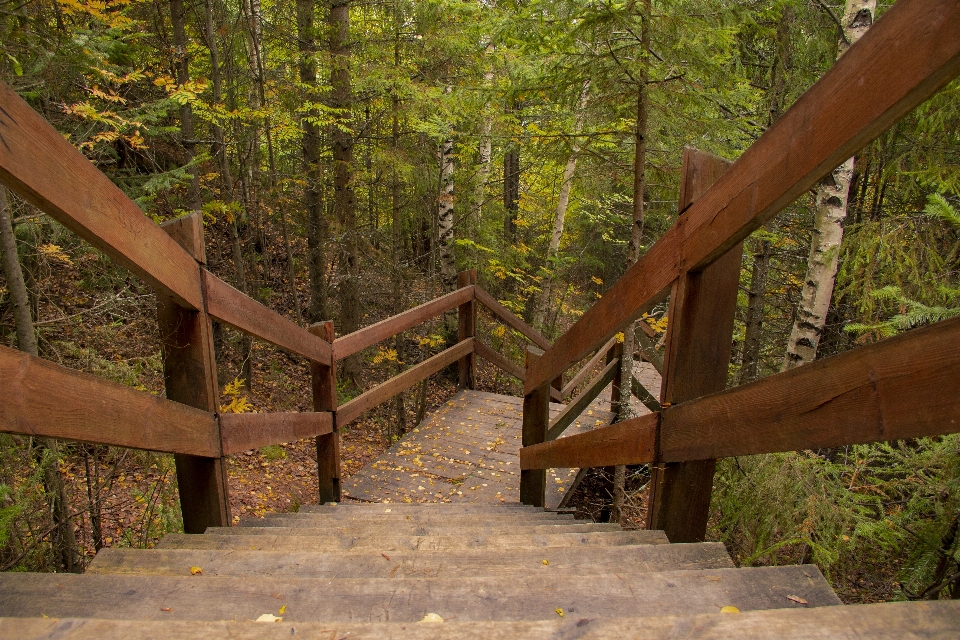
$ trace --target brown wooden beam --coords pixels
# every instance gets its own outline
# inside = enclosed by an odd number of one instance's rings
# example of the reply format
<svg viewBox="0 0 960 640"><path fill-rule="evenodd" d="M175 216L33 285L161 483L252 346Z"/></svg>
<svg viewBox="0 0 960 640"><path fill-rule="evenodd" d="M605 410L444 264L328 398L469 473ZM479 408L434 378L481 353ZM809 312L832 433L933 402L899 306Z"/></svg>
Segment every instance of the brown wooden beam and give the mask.
<svg viewBox="0 0 960 640"><path fill-rule="evenodd" d="M832 447L871 442L936 436L960 431L960 318L954 318L818 361L741 386L665 409L663 416L662 454L665 461L713 458Z"/></svg>
<svg viewBox="0 0 960 640"><path fill-rule="evenodd" d="M613 358L584 391L571 401L550 424L546 436L546 441L556 440L568 426L573 423L604 389L613 381L620 363L620 358Z"/></svg>
<svg viewBox="0 0 960 640"><path fill-rule="evenodd" d="M203 277L208 313L217 320L229 326L314 361L329 364L332 360L332 351L330 343L313 335L292 321L247 296L208 271L203 270Z"/></svg>
<svg viewBox="0 0 960 640"><path fill-rule="evenodd" d="M0 182L160 291L172 297L182 306L199 310L203 304L198 263L143 213L135 203L10 88L0 81Z"/></svg>
<svg viewBox="0 0 960 640"><path fill-rule="evenodd" d="M549 420L549 382L525 395L523 403L522 424L522 447L526 448L545 442ZM546 469L531 469L521 470L520 477L520 503L527 505L545 507ZM526 353L526 367L528 371L541 355L540 350L534 347L528 347Z"/></svg>
<svg viewBox="0 0 960 640"><path fill-rule="evenodd" d="M457 344L422 362L353 399L340 407L336 413L336 421L338 427L345 425L358 417L368 410L388 400L418 382L437 372L456 361L474 349L474 339L470 338Z"/></svg>
<svg viewBox="0 0 960 640"><path fill-rule="evenodd" d="M164 381L167 398L206 411L215 412L219 411L219 390L217 378L211 319L203 306L198 310L184 308L172 297L157 291L157 313L163 359ZM202 533L210 526L231 526L231 520L226 462L221 452L214 456L175 455L175 462L181 509L185 533ZM197 212L164 224L162 228L199 263L205 259L202 216Z"/></svg>
<svg viewBox="0 0 960 640"><path fill-rule="evenodd" d="M458 306L458 342L474 337L476 332L476 322L477 310L475 296ZM458 364L459 382L459 389L476 389L475 362L475 356L473 350L460 359ZM476 285L477 273L474 269L458 273L458 284L460 288Z"/></svg>
<svg viewBox="0 0 960 640"><path fill-rule="evenodd" d="M608 340L638 315L646 302L666 288L686 270L702 268L734 247L841 163L960 74L960 5L954 0L898 0L844 56L738 159L729 172L679 219L676 224L589 309L579 321L548 350L524 380L529 393Z"/></svg>
<svg viewBox="0 0 960 640"><path fill-rule="evenodd" d="M317 434L316 448L318 475L319 500L321 504L328 502L340 502L342 495L340 446L338 417L336 412L338 408L338 400L336 378L336 366L333 362L326 364L311 360L311 373L313 404L314 412L331 413L331 429L329 433ZM332 320L313 324L309 328L310 333L330 343L334 342L335 330Z"/></svg>
<svg viewBox="0 0 960 640"><path fill-rule="evenodd" d="M565 397L575 390L579 385L592 371L596 365L606 358L608 353L613 347L617 341L616 337L613 337L603 345L570 381L561 391L561 395Z"/></svg>
<svg viewBox="0 0 960 640"><path fill-rule="evenodd" d="M377 343L469 302L474 299L474 286L469 285L387 319L336 339L333 344L334 360L339 361Z"/></svg>
<svg viewBox="0 0 960 640"><path fill-rule="evenodd" d="M478 286L476 289L476 299L496 316L508 325L523 335L534 344L541 349L549 349L551 345L550 341L501 304L487 292Z"/></svg>
<svg viewBox="0 0 960 640"><path fill-rule="evenodd" d="M687 271L674 284L671 295L661 391L661 404L675 404L726 388L742 259L742 245L736 244L727 254L701 271ZM672 542L696 542L704 539L709 511L715 465L715 460L700 460L663 465L659 464L651 469L648 517L648 528L663 530ZM688 209L728 170L730 162L688 147L684 149L679 207L681 212Z"/></svg>
<svg viewBox="0 0 960 640"><path fill-rule="evenodd" d="M493 349L478 339L475 342L475 351L478 356L491 363L510 375L518 379L522 382L524 378L525 373L524 369Z"/></svg>
<svg viewBox="0 0 960 640"><path fill-rule="evenodd" d="M328 434L332 433L332 412L281 412L279 413L246 413L240 414L228 413L219 415L223 455L229 455L265 446L298 441L300 439Z"/></svg>
<svg viewBox="0 0 960 640"><path fill-rule="evenodd" d="M551 441L525 447L520 450L521 474L526 470L557 468L585 468L627 464L639 464L653 462L659 414L648 414L609 426L600 427L588 432L564 437Z"/></svg>
<svg viewBox="0 0 960 640"><path fill-rule="evenodd" d="M214 414L168 400L89 374L78 372L10 348L0 347L0 431L29 436L37 436L131 448L214 457L220 455L220 443Z"/></svg>

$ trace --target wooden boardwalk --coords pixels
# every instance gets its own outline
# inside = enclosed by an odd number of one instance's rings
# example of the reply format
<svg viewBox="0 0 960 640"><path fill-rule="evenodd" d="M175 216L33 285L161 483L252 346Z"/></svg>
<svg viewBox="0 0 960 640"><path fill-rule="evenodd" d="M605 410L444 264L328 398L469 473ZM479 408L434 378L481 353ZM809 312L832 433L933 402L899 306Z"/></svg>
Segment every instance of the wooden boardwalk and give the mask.
<svg viewBox="0 0 960 640"><path fill-rule="evenodd" d="M521 441L522 398L479 391L461 391L370 464L343 482L344 499L375 502L412 503L517 503L519 494L519 452ZM610 393L609 388L564 432L563 437L609 425L613 417L609 405ZM556 508L570 488L578 469L549 469L547 476L546 507ZM639 380L655 393L659 388L659 375L651 366L644 363L635 371ZM551 419L563 409L563 404L551 403ZM636 414L647 413L647 409L635 401L632 405Z"/></svg>

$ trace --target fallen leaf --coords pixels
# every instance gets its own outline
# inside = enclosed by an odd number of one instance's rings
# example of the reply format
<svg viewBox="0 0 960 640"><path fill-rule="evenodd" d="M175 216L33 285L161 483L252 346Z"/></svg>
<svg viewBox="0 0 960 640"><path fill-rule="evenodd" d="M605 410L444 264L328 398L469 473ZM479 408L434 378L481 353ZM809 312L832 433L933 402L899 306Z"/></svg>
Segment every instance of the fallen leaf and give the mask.
<svg viewBox="0 0 960 640"><path fill-rule="evenodd" d="M720 609L720 613L740 613L740 611L737 607L733 606L725 606Z"/></svg>
<svg viewBox="0 0 960 640"><path fill-rule="evenodd" d="M390 557L385 554L386 553L381 553L382 556L388 561L390 561Z"/></svg>
<svg viewBox="0 0 960 640"><path fill-rule="evenodd" d="M422 623L440 623L444 622L444 619L436 613L428 613L419 621Z"/></svg>
<svg viewBox="0 0 960 640"><path fill-rule="evenodd" d="M285 606L287 605L282 605L279 610L279 614L282 615L285 613L287 607Z"/></svg>
<svg viewBox="0 0 960 640"><path fill-rule="evenodd" d="M163 612L169 612L173 611L173 609L168 607L162 607L159 609Z"/></svg>
<svg viewBox="0 0 960 640"><path fill-rule="evenodd" d="M545 560L542 560L542 564L545 565L549 565L549 561L547 559L543 559Z"/></svg>
<svg viewBox="0 0 960 640"><path fill-rule="evenodd" d="M805 606L808 605L808 601L800 597L793 595L787 595L786 598L791 601Z"/></svg>
<svg viewBox="0 0 960 640"><path fill-rule="evenodd" d="M190 571L191 575L199 575L203 573L202 569L198 566L192 566L191 568L190 566Z"/></svg>
<svg viewBox="0 0 960 640"><path fill-rule="evenodd" d="M266 613L261 615L257 618L256 622L282 622L282 617L275 616L269 613Z"/></svg>
<svg viewBox="0 0 960 640"><path fill-rule="evenodd" d="M558 608L555 609L556 613L562 618L566 616L565 615L563 609L558 607Z"/></svg>

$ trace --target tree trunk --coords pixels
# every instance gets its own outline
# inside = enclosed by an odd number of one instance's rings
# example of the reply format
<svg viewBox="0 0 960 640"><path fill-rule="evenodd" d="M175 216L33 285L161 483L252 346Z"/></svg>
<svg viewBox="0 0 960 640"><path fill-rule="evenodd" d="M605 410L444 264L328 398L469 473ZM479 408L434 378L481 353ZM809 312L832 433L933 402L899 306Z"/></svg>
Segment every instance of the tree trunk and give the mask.
<svg viewBox="0 0 960 640"><path fill-rule="evenodd" d="M754 254L751 279L745 322L745 334L739 379L740 384L751 381L757 377L762 333L764 305L770 260L772 252L770 241L762 240L759 244L758 252Z"/></svg>
<svg viewBox="0 0 960 640"><path fill-rule="evenodd" d="M853 172L854 159L850 158L825 177L818 186L815 199L816 209L807 271L795 321L792 329L783 363L783 371L814 360L829 309L837 271L838 259L843 236L843 225L847 212L848 195ZM847 0L843 20L843 34L839 46L838 58L867 31L872 24L877 0Z"/></svg>
<svg viewBox="0 0 960 640"><path fill-rule="evenodd" d="M310 119L318 116L312 111L301 120L302 136L302 154L305 171L306 182L304 195L308 245L308 260L310 287L310 298L307 315L311 323L329 319L326 290L326 261L324 248L329 231L323 208L320 140L320 128ZM313 0L296 0L299 59L299 76L302 83L315 92L317 84L315 16ZM287 249L291 281L293 281L293 258L286 230L285 218L282 218L284 230L284 241ZM310 94L307 99L313 101L316 97Z"/></svg>
<svg viewBox="0 0 960 640"><path fill-rule="evenodd" d="M449 292L455 290L457 281L456 262L453 247L454 223L454 167L453 144L452 139L446 139L439 145L438 156L440 171L440 179L438 201L438 249L439 265L442 287L444 292Z"/></svg>
<svg viewBox="0 0 960 640"><path fill-rule="evenodd" d="M177 83L181 86L185 85L190 81L188 43L185 28L185 10L182 0L170 0L171 20L173 33L175 52L174 64ZM180 105L181 135L181 143L184 149L186 164L192 164L195 154L196 139L192 114L192 106L188 103ZM199 189L199 168L192 165L189 170L192 177L189 189L188 202L190 207L194 210L201 210L201 201Z"/></svg>
<svg viewBox="0 0 960 640"><path fill-rule="evenodd" d="M504 154L503 163L503 197L505 214L504 223L504 234L507 244L513 244L516 239L516 222L518 213L519 201L520 169L520 160L518 142L510 142ZM517 112L519 108L515 103L510 111Z"/></svg>
<svg viewBox="0 0 960 640"><path fill-rule="evenodd" d="M331 107L334 111L334 124L331 128L331 135L334 177L334 213L341 227L338 295L340 306L340 319L339 326L345 335L358 329L360 320L359 282L357 246L356 200L354 189L354 141L351 118L352 96L350 68L351 57L350 36L350 0L332 0L329 13L329 44L331 71ZM344 360L342 376L347 384L358 387L360 372L360 354L354 354Z"/></svg>
<svg viewBox="0 0 960 640"><path fill-rule="evenodd" d="M54 545L63 571L79 573L83 570L63 477L59 469L58 447L56 441L48 438L35 438L35 456L41 467L45 492L49 505L54 526ZM15 327L19 349L34 356L39 356L28 294L18 256L11 212L7 199L6 190L0 185L0 247L3 259L3 270L13 305Z"/></svg>

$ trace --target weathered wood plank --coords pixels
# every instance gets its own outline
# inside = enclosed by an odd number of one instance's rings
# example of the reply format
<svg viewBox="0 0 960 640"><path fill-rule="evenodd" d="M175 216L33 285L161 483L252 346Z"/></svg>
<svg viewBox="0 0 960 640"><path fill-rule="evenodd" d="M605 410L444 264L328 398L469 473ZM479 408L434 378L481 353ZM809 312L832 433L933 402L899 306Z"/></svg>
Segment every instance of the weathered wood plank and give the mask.
<svg viewBox="0 0 960 640"><path fill-rule="evenodd" d="M473 351L475 339L471 338L458 343L364 393L343 405L336 411L336 420L338 427L346 424L357 418L366 411L391 398L405 389L439 371L450 364L458 360L465 354Z"/></svg>
<svg viewBox="0 0 960 640"><path fill-rule="evenodd" d="M216 276L203 269L203 279L206 296L207 309L210 316L231 327L318 362L328 365L332 360L332 351L330 343L315 336L294 322L245 295Z"/></svg>
<svg viewBox="0 0 960 640"><path fill-rule="evenodd" d="M184 308L161 290L157 292L157 316L162 348L164 383L167 398L210 413L215 413L220 409L212 322L205 308L194 310ZM184 529L186 533L202 533L208 526L225 526L231 523L228 476L224 457L205 457L176 453L175 458L176 477ZM163 224L161 228L181 246L199 263L205 258L203 220L199 211Z"/></svg>
<svg viewBox="0 0 960 640"><path fill-rule="evenodd" d="M340 502L342 495L342 476L339 433L337 427L337 414L338 402L335 363L325 364L311 360L311 378L313 409L317 412L331 412L331 432L318 435L316 439L316 451L319 498L321 504L328 502ZM325 321L313 324L308 328L311 333L332 344L334 340L335 330L333 321Z"/></svg>
<svg viewBox="0 0 960 640"><path fill-rule="evenodd" d="M665 409L661 440L664 461L692 460L842 446L852 444L940 435L960 431L960 318L954 318L867 346L815 362L744 385Z"/></svg>
<svg viewBox="0 0 960 640"><path fill-rule="evenodd" d="M458 306L458 342L466 339L475 337L476 329L477 306L475 296ZM475 352L471 351L460 359L458 369L460 389L476 389L475 362ZM477 284L477 273L476 269L458 273L458 286L462 288Z"/></svg>
<svg viewBox="0 0 960 640"><path fill-rule="evenodd" d="M727 381L742 260L742 242L702 270L684 272L672 286L660 398L663 403L676 404L724 389ZM658 464L651 468L650 490L648 494L648 528L663 529L672 542L699 542L704 539L709 511L715 466L713 459L678 463ZM730 169L729 161L687 146L683 154L679 211L686 211Z"/></svg>
<svg viewBox="0 0 960 640"><path fill-rule="evenodd" d="M522 470L557 468L583 468L630 464L648 463L654 461L654 450L660 414L652 413L580 434L572 435L532 446L526 446L520 450L520 465Z"/></svg>
<svg viewBox="0 0 960 640"><path fill-rule="evenodd" d="M626 323L636 318L645 303L664 289L685 270L704 267L753 232L845 160L960 74L960 5L954 0L900 0L809 90L741 156L726 175L685 213L645 256L632 266L572 328L554 343L524 380L527 392L553 378L617 333Z"/></svg>
<svg viewBox="0 0 960 640"><path fill-rule="evenodd" d="M159 290L175 298L179 304L194 309L202 309L200 270L195 260L145 215L128 197L10 88L0 81L0 181L13 191Z"/></svg>
<svg viewBox="0 0 960 640"><path fill-rule="evenodd" d="M220 456L220 443L213 414L127 387L89 374L81 373L0 345L0 430L10 433L48 437L124 447L214 457Z"/></svg>
<svg viewBox="0 0 960 640"><path fill-rule="evenodd" d="M336 339L333 344L333 359L339 361L381 341L418 325L432 318L465 304L474 299L474 285L469 285L377 323Z"/></svg>
<svg viewBox="0 0 960 640"><path fill-rule="evenodd" d="M522 445L524 449L545 442L550 419L549 394L549 382L524 395L521 434ZM521 469L520 480L520 503L540 507L545 507L545 488L546 474L544 469L537 468ZM528 372L542 354L534 347L528 347L526 353L526 368Z"/></svg>
<svg viewBox="0 0 960 640"><path fill-rule="evenodd" d="M571 401L555 419L551 422L546 435L546 441L552 441L559 437L568 426L587 408L615 377L621 360L616 358L609 362L606 366L584 391Z"/></svg>
<svg viewBox="0 0 960 640"><path fill-rule="evenodd" d="M305 438L332 433L332 414L328 412L283 412L281 413L269 413L221 414L219 418L224 455L230 455L240 452L265 446L296 441Z"/></svg>
<svg viewBox="0 0 960 640"><path fill-rule="evenodd" d="M606 358L608 353L617 342L616 336L606 342L587 363L580 370L561 391L561 396L565 397L577 388L580 383L590 374L596 365Z"/></svg>
<svg viewBox="0 0 960 640"><path fill-rule="evenodd" d="M476 289L476 297L478 301L499 318L526 337L538 347L542 349L549 349L551 345L550 341L501 304L487 292L479 286Z"/></svg>

